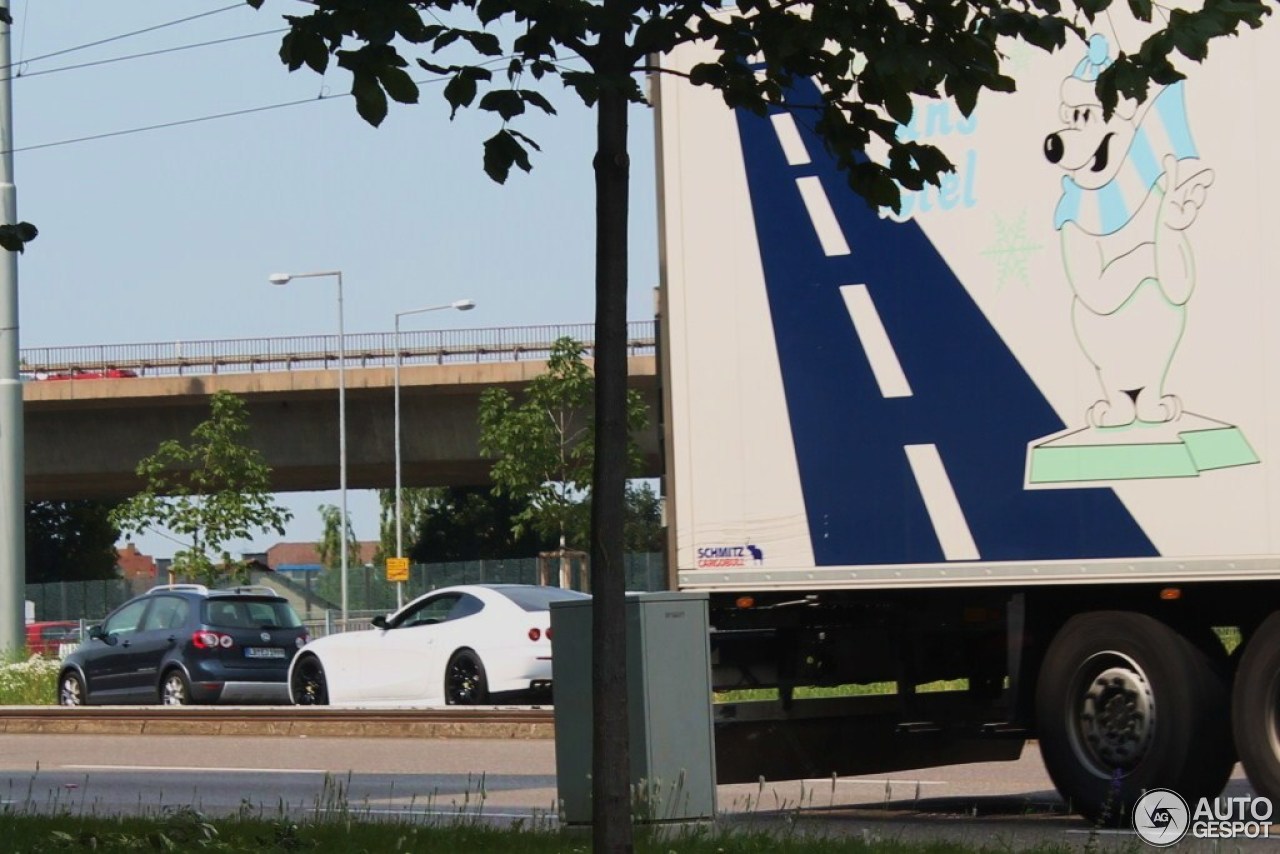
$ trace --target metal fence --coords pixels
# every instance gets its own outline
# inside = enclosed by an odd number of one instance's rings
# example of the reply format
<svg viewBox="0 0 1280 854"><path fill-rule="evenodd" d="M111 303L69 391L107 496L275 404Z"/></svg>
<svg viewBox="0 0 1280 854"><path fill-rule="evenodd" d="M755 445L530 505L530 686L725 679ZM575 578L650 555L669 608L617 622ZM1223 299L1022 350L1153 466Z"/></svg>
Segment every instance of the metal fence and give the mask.
<svg viewBox="0 0 1280 854"><path fill-rule="evenodd" d="M443 587L464 584L538 583L538 560L534 558L501 560L483 560L412 565L402 595L405 603L423 594ZM365 629L374 616L386 614L395 609L397 601L396 584L386 581L384 570L376 567L351 567L348 571L348 618L346 630ZM643 592L667 589L665 562L662 553L636 553L625 556L626 590ZM328 571L318 578L316 573L283 573L295 588L310 594L318 594L336 606L334 593L340 582L337 572ZM335 607L309 607L304 603L297 609L314 637L342 630L339 610Z"/></svg>
<svg viewBox="0 0 1280 854"><path fill-rule="evenodd" d="M78 620L93 623L101 620L114 608L157 583L149 580L133 584L123 579L26 585L26 599L34 603L37 621ZM537 584L538 562L536 558L505 560L484 560L413 565L403 591L404 602L438 588L460 584L489 583ZM336 570L276 574L298 604L295 609L317 636L337 627L340 617L330 588L336 591L341 583ZM348 568L348 628L366 628L372 616L389 613L396 605L396 584L387 581L383 569L363 566ZM625 556L626 588L633 591L649 591L666 589L665 559L661 553L638 553Z"/></svg>
<svg viewBox="0 0 1280 854"><path fill-rule="evenodd" d="M344 349L347 367L391 367L399 350L402 365L475 363L546 359L555 341L566 336L582 343L590 357L594 343L594 324L401 331L397 348L395 332L308 336L23 348L20 353L22 374L30 380L125 371L141 376L188 375L335 368ZM652 355L655 351L655 322L635 321L627 324L630 355Z"/></svg>
<svg viewBox="0 0 1280 854"><path fill-rule="evenodd" d="M35 619L41 621L89 620L97 622L116 607L141 592L124 579L96 580L25 585L26 600L34 603Z"/></svg>

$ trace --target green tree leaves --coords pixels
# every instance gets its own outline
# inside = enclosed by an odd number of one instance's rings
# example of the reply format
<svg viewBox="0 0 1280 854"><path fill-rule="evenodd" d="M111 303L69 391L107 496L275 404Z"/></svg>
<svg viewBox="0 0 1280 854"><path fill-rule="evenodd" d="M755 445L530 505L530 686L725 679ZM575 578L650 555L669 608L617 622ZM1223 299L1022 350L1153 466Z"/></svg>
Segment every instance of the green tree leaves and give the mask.
<svg viewBox="0 0 1280 854"><path fill-rule="evenodd" d="M110 513L116 502L91 500L31 501L25 506L25 548L26 582L34 584L62 581L108 579L116 577L116 542L121 532L110 522Z"/></svg>
<svg viewBox="0 0 1280 854"><path fill-rule="evenodd" d="M532 168L526 146L539 150L533 140L515 131L503 129L484 143L484 168L489 177L501 184L505 182L513 165L528 173Z"/></svg>
<svg viewBox="0 0 1280 854"><path fill-rule="evenodd" d="M507 493L499 494L489 487L452 487L422 491L431 493L431 500L422 507L415 520L415 537L408 548L413 563L530 558L554 546L556 538L544 536L527 526L520 526L513 520L528 510L528 501ZM514 532L519 526L521 534Z"/></svg>
<svg viewBox="0 0 1280 854"><path fill-rule="evenodd" d="M356 537L349 516L344 520L341 511L337 506L325 504L318 507L322 522L321 540L317 544L317 552L321 562L326 568L333 569L340 567L342 558L342 525L346 526L347 561L348 567L360 565L361 548L360 543Z"/></svg>
<svg viewBox="0 0 1280 854"><path fill-rule="evenodd" d="M501 387L488 390L482 395L479 408L481 454L495 458L491 473L496 492L527 501L529 505L513 517L516 537L530 528L566 547L581 546L588 533L580 499L590 494L595 450L594 404L595 380L583 357L583 345L564 337L553 344L546 372L532 380L519 401ZM630 433L642 429L648 421L645 406L636 391L627 392L627 422ZM640 463L638 446L628 441L629 470L638 471Z"/></svg>
<svg viewBox="0 0 1280 854"><path fill-rule="evenodd" d="M358 114L375 126L386 118L389 102L416 103L419 93L401 49L418 45L430 56L468 52L471 60L442 64L417 56L418 65L449 77L443 93L452 111L473 105L496 116L503 125L484 145L484 170L494 181L505 182L513 165L528 172L536 142L510 126L533 106L547 115L555 112L545 94L520 84L526 73L536 81L553 74L585 103L593 106L607 89L636 104L646 99L633 76L648 67L649 58L697 38L715 44L720 52L715 62L693 70L691 80L718 90L727 104L760 112L781 107L785 90L800 77L814 80L819 96L810 104L787 103L786 108L807 115L846 170L850 185L875 205L898 206L896 186L935 184L953 166L928 144L922 160L907 155L896 131L912 116L912 98L949 97L966 116L975 109L983 92L1008 92L1015 86L999 39L1014 38L1049 52L1064 47L1072 36L1084 39L1097 18L1112 13L1113 0L1019 0L828 0L804 4L750 0L716 14L700 0L611 0L609 14L600 4L571 0L533 5L512 0L384 0L378 3L316 0L309 15L285 16L290 25L279 55L292 71L305 65L322 74L330 54L351 71ZM1271 12L1265 0L1204 0L1199 9L1176 9L1138 51L1120 57L1098 81L1103 105L1111 110L1120 96L1142 98L1151 82L1166 83L1179 78L1173 56L1203 61L1213 40L1259 24ZM1151 0L1128 0L1120 13L1146 22L1153 19ZM506 83L497 82L485 63L509 56ZM874 162L859 155L877 144L885 149L885 158ZM563 63L566 56L577 56L587 67ZM465 27L467 11L482 28ZM517 26L487 29L501 20ZM257 9L264 0L246 0Z"/></svg>
<svg viewBox="0 0 1280 854"><path fill-rule="evenodd" d="M219 392L210 397L211 417L195 426L187 443L172 438L161 443L155 453L140 461L135 472L146 484L143 490L111 511L110 520L124 532L138 534L160 527L186 539L185 547L174 554L174 570L180 577L214 585L242 573L243 567L225 548L230 541L250 538L255 531L283 533L292 513L275 503L270 490L270 472L258 451L247 446L248 416L242 400L228 392Z"/></svg>
<svg viewBox="0 0 1280 854"><path fill-rule="evenodd" d="M529 558L556 547L558 535L545 536L528 525L514 521L528 512L528 499L482 485L436 488L405 488L402 509L406 555L416 564L463 561L516 559ZM647 482L628 483L626 495L627 509L625 549L628 553L660 552L664 547L661 500ZM380 490L381 545L374 564L381 566L395 550L394 511L394 490ZM589 520L589 497L572 509L567 538L572 541L584 541Z"/></svg>

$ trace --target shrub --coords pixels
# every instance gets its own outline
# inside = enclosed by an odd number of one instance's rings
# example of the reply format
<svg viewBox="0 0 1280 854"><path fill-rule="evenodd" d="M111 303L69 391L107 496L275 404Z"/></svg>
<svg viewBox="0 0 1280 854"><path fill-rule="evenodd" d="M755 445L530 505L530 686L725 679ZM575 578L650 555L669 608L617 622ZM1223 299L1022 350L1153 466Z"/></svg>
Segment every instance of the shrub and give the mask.
<svg viewBox="0 0 1280 854"><path fill-rule="evenodd" d="M56 659L33 655L28 658L13 656L0 663L0 705L51 705L55 703L57 678L60 662Z"/></svg>

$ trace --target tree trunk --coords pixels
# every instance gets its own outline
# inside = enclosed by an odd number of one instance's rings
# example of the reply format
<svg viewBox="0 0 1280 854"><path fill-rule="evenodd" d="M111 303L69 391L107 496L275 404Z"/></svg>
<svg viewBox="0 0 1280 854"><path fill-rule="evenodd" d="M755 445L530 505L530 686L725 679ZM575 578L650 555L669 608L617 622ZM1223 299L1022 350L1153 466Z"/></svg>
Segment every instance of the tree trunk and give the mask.
<svg viewBox="0 0 1280 854"><path fill-rule="evenodd" d="M629 732L626 696L625 582L623 544L627 439L626 398L627 387L626 324L628 250L629 158L627 151L628 101L620 85L628 79L625 38L625 11L619 16L616 0L604 0L605 14L613 12L614 22L602 35L599 68L604 82L597 107L598 133L595 160L597 238L596 242L595 401L596 441L592 488L591 553L593 604L593 850L599 854L633 851L630 806Z"/></svg>

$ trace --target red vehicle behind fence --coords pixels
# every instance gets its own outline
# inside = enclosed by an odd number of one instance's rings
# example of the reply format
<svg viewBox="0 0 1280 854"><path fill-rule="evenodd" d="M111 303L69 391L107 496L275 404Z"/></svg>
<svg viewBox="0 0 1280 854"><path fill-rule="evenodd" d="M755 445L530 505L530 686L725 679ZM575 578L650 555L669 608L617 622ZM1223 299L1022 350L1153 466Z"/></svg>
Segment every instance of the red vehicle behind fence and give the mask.
<svg viewBox="0 0 1280 854"><path fill-rule="evenodd" d="M100 371L76 371L52 373L52 374L38 373L34 376L38 380L101 379L134 378L138 376L136 371L127 369L109 369Z"/></svg>
<svg viewBox="0 0 1280 854"><path fill-rule="evenodd" d="M30 654L35 654L57 656L61 644L80 642L80 624L74 621L48 621L26 624L26 644Z"/></svg>

